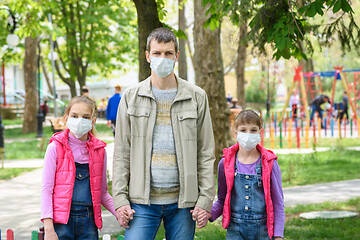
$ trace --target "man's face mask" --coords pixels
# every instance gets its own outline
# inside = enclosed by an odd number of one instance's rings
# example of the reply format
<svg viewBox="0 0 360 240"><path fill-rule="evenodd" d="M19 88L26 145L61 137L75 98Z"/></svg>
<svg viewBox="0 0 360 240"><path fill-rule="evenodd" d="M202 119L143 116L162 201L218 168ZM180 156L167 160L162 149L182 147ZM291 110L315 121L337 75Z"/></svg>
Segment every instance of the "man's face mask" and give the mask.
<svg viewBox="0 0 360 240"><path fill-rule="evenodd" d="M237 136L237 140L239 143L239 144L244 150L249 151L256 147L256 145L260 142L261 138L259 133L257 134L252 134L248 133L238 132Z"/></svg>
<svg viewBox="0 0 360 240"><path fill-rule="evenodd" d="M154 57L150 56L151 64L150 62L150 67L155 73L158 77L163 78L167 77L168 76L172 73L174 68L175 60L168 59L166 58Z"/></svg>

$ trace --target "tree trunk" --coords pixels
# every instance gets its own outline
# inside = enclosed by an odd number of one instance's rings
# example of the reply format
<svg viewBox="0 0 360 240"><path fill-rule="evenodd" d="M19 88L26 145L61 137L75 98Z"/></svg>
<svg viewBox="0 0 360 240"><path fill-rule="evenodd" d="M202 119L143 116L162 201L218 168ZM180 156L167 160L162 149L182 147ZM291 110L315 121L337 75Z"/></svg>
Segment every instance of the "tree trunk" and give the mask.
<svg viewBox="0 0 360 240"><path fill-rule="evenodd" d="M43 72L43 74L45 78L49 91L51 95L55 95L53 93L53 87L51 85L48 73L47 74L47 69L44 62L43 57L42 56L40 59Z"/></svg>
<svg viewBox="0 0 360 240"><path fill-rule="evenodd" d="M313 60L310 58L308 58L308 60L301 59L299 63L300 66L304 66L302 72L313 72L314 70ZM310 80L310 84L308 87L308 91L306 93L308 103L309 103L313 100L311 95L310 88L314 89L319 88L319 86L315 84L314 86L313 83L315 82L315 78L313 77L311 77ZM304 80L305 86L305 90L307 87L306 87L307 82L307 78L305 76ZM301 42L300 44L302 51L304 51ZM315 95L314 97L316 97Z"/></svg>
<svg viewBox="0 0 360 240"><path fill-rule="evenodd" d="M162 23L159 21L156 0L132 0L135 4L137 10L138 26L138 31L139 51L138 55L139 63L139 81L143 80L150 76L151 73L150 68L145 56L146 46L148 36L155 28L162 27Z"/></svg>
<svg viewBox="0 0 360 240"><path fill-rule="evenodd" d="M215 140L215 154L216 158L215 166L215 170L217 169L217 165L222 155L222 148L229 147L231 139L230 134L230 127L229 118L230 112L227 106L225 95L223 65L220 40L220 28L213 31L209 29L204 29L203 25L206 19L205 13L206 9L202 6L201 1L194 1L194 43L195 49L194 60L194 64L196 83L206 91L208 96Z"/></svg>
<svg viewBox="0 0 360 240"><path fill-rule="evenodd" d="M246 56L247 40L246 42L247 30L247 23L246 21L243 23L239 22L239 40L238 51L236 68L237 86L237 98L240 106L245 107L245 74Z"/></svg>
<svg viewBox="0 0 360 240"><path fill-rule="evenodd" d="M39 105L38 100L36 75L37 69L37 56L36 52L38 43L38 38L26 37L25 40L25 48L24 71L24 75L25 95L25 99L24 118L22 131L23 133L36 132L37 128L37 121L36 116Z"/></svg>
<svg viewBox="0 0 360 240"><path fill-rule="evenodd" d="M186 40L182 38L179 38L179 49L180 53L179 58L179 65L178 63L179 69L179 77L187 80L187 66L186 55L185 46ZM178 0L179 12L179 30L182 30L185 34L186 30L186 26L185 11L185 1L183 0Z"/></svg>

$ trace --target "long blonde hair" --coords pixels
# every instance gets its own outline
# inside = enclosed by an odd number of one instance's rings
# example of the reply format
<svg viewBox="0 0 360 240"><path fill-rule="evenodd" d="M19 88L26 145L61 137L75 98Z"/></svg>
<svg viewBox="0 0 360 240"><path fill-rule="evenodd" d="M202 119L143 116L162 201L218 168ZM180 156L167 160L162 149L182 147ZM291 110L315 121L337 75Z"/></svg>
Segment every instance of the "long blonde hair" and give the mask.
<svg viewBox="0 0 360 240"><path fill-rule="evenodd" d="M93 119L95 117L96 113L96 103L92 99L87 96L83 96L77 96L71 99L65 110L64 115L65 115L69 116L70 110L73 105L77 103L84 103L88 105L90 107L91 111L91 119ZM95 126L93 126L90 132L91 132L91 134L95 136L96 133Z"/></svg>

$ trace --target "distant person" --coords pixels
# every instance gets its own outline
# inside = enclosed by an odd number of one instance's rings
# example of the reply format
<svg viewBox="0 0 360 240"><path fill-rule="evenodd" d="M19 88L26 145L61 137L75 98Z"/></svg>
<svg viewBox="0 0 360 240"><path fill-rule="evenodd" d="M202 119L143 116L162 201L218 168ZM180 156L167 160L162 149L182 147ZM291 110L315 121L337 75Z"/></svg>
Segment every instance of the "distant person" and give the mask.
<svg viewBox="0 0 360 240"><path fill-rule="evenodd" d="M44 100L43 104L41 104L40 108L43 114L43 121L45 121L45 117L46 117L49 111L49 106L47 104L47 100Z"/></svg>
<svg viewBox="0 0 360 240"><path fill-rule="evenodd" d="M102 98L98 106L99 118L105 117L103 116L106 115L106 111L108 102L107 102L106 98Z"/></svg>
<svg viewBox="0 0 360 240"><path fill-rule="evenodd" d="M232 102L231 100L232 106L231 104L230 108L240 108L242 107L238 105L238 101L237 98L232 98Z"/></svg>
<svg viewBox="0 0 360 240"><path fill-rule="evenodd" d="M90 96L90 90L88 86L83 86L81 89L81 94L82 96L86 96L93 100L95 105L95 116L99 115L98 114L98 110L97 106L96 101L93 97Z"/></svg>
<svg viewBox="0 0 360 240"><path fill-rule="evenodd" d="M285 214L281 175L281 171L275 154L258 144L261 139L260 134L263 124L261 117L254 111L246 109L239 113L235 120L234 127L237 133L237 144L223 150L224 155L218 165L218 189L217 193L218 199L212 206L210 222L216 220L219 216L223 215L222 222L223 228L227 229L226 239L244 239L255 240L283 239L284 233Z"/></svg>
<svg viewBox="0 0 360 240"><path fill-rule="evenodd" d="M94 125L96 120L94 103L89 97L83 96L77 96L72 99L66 108L64 118L66 123L67 129L61 132L54 134L51 138L45 154L43 172L43 183L41 201L41 218L44 223L45 233L45 239L77 239L98 240L98 229L102 229L101 204L115 216L115 211L112 196L108 193L107 180L107 159L105 147L107 144L94 137Z"/></svg>
<svg viewBox="0 0 360 240"><path fill-rule="evenodd" d="M231 104L232 103L233 95L232 97L230 90L227 94L226 100L228 104Z"/></svg>
<svg viewBox="0 0 360 240"><path fill-rule="evenodd" d="M348 110L349 100L348 95L347 97L347 92L345 91L344 90L342 98L343 106L343 110L340 114L340 120L343 120L344 115L346 115L346 119L349 120Z"/></svg>
<svg viewBox="0 0 360 240"><path fill-rule="evenodd" d="M88 96L89 98L90 94L90 90L87 86L83 86L81 89L81 95L84 96Z"/></svg>
<svg viewBox="0 0 360 240"><path fill-rule="evenodd" d="M115 136L115 131L117 114L118 108L121 98L121 93L122 87L119 85L115 85L115 94L111 97L110 97L107 105L106 114L107 122L107 126L112 128L113 135Z"/></svg>
<svg viewBox="0 0 360 240"><path fill-rule="evenodd" d="M330 100L328 96L322 94L318 96L311 102L311 106L310 123L310 127L312 124L313 118L315 114L315 112L318 112L318 115L321 120L322 120L322 112L321 105L325 103L329 103L330 106ZM323 128L323 124L321 121L321 128ZM326 109L328 109L329 108L327 104Z"/></svg>
<svg viewBox="0 0 360 240"><path fill-rule="evenodd" d="M292 95L290 97L289 102L289 106L292 110L292 118L297 118L297 109L299 108L300 104L299 95L295 92L297 91L293 91Z"/></svg>

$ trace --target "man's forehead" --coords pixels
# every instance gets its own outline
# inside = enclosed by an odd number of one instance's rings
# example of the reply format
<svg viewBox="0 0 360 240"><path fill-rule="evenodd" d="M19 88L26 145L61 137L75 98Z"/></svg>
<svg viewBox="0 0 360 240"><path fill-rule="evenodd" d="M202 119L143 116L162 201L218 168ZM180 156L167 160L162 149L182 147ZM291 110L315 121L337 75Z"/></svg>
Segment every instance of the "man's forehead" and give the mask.
<svg viewBox="0 0 360 240"><path fill-rule="evenodd" d="M160 51L175 51L175 43L172 41L166 43L164 42L158 42L157 40L153 39L152 39L150 43L150 50L153 51L157 50Z"/></svg>

